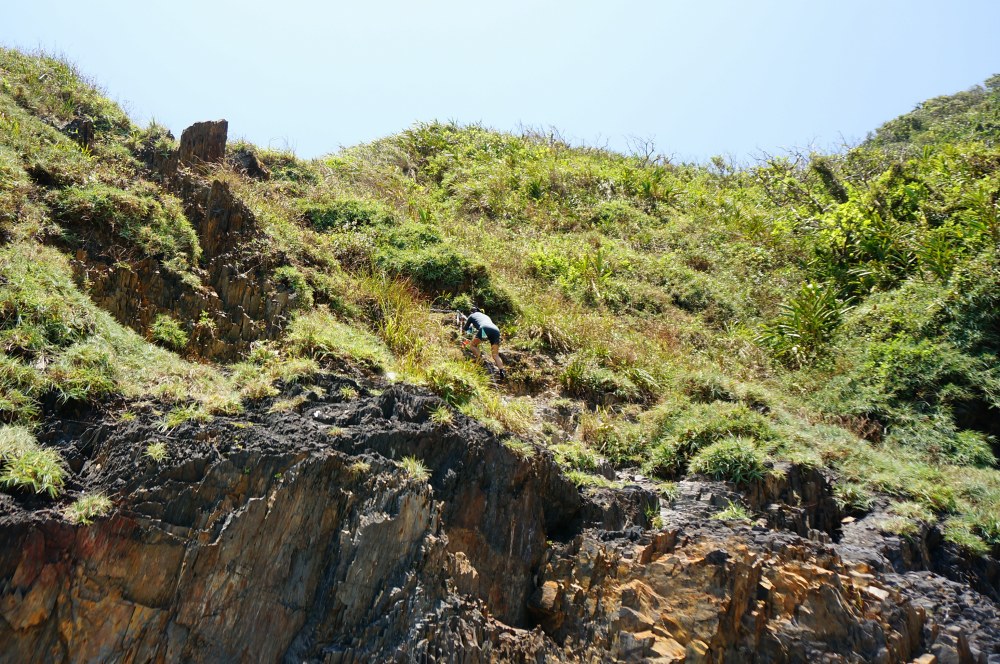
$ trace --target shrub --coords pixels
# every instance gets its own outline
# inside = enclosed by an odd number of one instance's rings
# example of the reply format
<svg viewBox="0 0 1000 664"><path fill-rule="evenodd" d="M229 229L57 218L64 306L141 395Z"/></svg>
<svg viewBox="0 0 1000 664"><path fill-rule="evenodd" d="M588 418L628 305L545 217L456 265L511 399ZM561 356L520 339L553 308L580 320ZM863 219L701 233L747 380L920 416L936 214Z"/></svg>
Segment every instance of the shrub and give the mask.
<svg viewBox="0 0 1000 664"><path fill-rule="evenodd" d="M516 305L511 295L495 284L486 265L443 241L439 233L427 224L409 223L397 229L389 235L385 244L376 252L375 265L393 275L407 279L423 291L435 295L446 295L449 299L466 295L493 317L500 320L516 311Z"/></svg>
<svg viewBox="0 0 1000 664"><path fill-rule="evenodd" d="M831 337L848 307L839 300L832 284L820 285L811 282L804 284L797 294L781 307L781 312L774 322L763 327L759 340L772 349L776 356L794 366L801 366L814 360Z"/></svg>
<svg viewBox="0 0 1000 664"><path fill-rule="evenodd" d="M745 485L762 478L766 470L765 463L765 455L754 446L753 442L746 439L733 437L717 442L698 451L690 461L689 467L691 471L738 484Z"/></svg>
<svg viewBox="0 0 1000 664"><path fill-rule="evenodd" d="M439 361L426 369L424 373L429 388L448 403L454 406L458 406L466 403L486 389L487 379L481 367L470 362Z"/></svg>
<svg viewBox="0 0 1000 664"><path fill-rule="evenodd" d="M772 440L775 436L775 431L766 417L748 408L742 404L730 404L722 402L716 402L712 404L696 404L668 425L673 439L677 441L682 451L689 454L726 438L737 437L760 441Z"/></svg>
<svg viewBox="0 0 1000 664"><path fill-rule="evenodd" d="M375 226L389 226L395 223L395 217L391 211L382 204L356 199L338 200L298 201L298 208L314 228L321 231L335 230L340 231L350 231Z"/></svg>
<svg viewBox="0 0 1000 664"><path fill-rule="evenodd" d="M622 200L615 200L600 203L592 209L588 221L589 225L615 237L629 237L644 229L657 225L657 220Z"/></svg>
<svg viewBox="0 0 1000 664"><path fill-rule="evenodd" d="M150 328L150 335L153 340L168 348L177 351L183 350L189 342L189 336L178 321L172 317L166 314L158 314Z"/></svg>
<svg viewBox="0 0 1000 664"><path fill-rule="evenodd" d="M655 388L655 380L650 376L638 368L612 368L605 366L593 355L585 352L575 354L565 367L560 377L560 381L568 393L588 400L594 403L606 403L615 401L640 402L647 400L651 395L651 390Z"/></svg>
<svg viewBox="0 0 1000 664"><path fill-rule="evenodd" d="M642 467L645 474L658 477L677 477L685 471L687 459L681 453L675 441L665 441L653 446L649 449L647 457Z"/></svg>

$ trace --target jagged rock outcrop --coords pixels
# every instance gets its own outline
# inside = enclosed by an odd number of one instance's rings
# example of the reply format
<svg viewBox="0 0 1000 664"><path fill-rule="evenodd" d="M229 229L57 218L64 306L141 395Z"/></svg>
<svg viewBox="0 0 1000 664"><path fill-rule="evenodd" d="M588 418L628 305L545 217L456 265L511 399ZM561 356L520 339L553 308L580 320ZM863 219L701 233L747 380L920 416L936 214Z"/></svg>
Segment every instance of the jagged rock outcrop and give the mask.
<svg viewBox="0 0 1000 664"><path fill-rule="evenodd" d="M271 176L269 169L261 161L252 149L245 147L239 147L230 154L228 158L228 162L233 168L251 178L259 180L269 180Z"/></svg>
<svg viewBox="0 0 1000 664"><path fill-rule="evenodd" d="M186 215L196 230L202 251L201 266L188 278L171 271L155 258L125 261L106 252L114 244L90 233L94 240L75 253L74 271L95 302L121 322L144 334L159 314L169 314L187 326L191 338L187 351L199 356L227 362L243 355L254 341L275 339L285 327L298 295L273 279L274 261L262 261L254 245L265 240L250 209L237 197L226 182L200 174L200 166L222 162L225 152L227 122L223 121L197 123L183 132L178 150L163 167L167 187L183 201ZM191 283L194 275L201 283Z"/></svg>
<svg viewBox="0 0 1000 664"><path fill-rule="evenodd" d="M228 131L228 122L224 120L198 122L185 129L181 135L177 157L178 165L183 166L198 166L204 164L210 164L221 163L224 158Z"/></svg>
<svg viewBox="0 0 1000 664"><path fill-rule="evenodd" d="M75 490L103 491L115 497L116 513L89 526L74 525L35 498L7 496L0 505L0 662L155 661L420 662L571 661L862 661L903 662L930 653L945 661L985 662L1000 649L996 605L970 587L928 572L901 571L878 559L854 555L854 545L812 541L791 532L730 524L707 518L727 504L722 484L690 482L661 512L665 528L653 530L647 520L655 498L639 486L594 500L565 480L546 452L521 453L459 414L450 425L430 418L440 399L395 385L375 392L345 379L326 378L318 391L295 388L300 406L291 412L259 403L238 419L221 417L205 424L186 423L168 435L156 428L151 413L125 423L104 422L99 415L49 424L41 438L62 450L80 484ZM408 478L396 463L406 455L420 459L430 473L428 481ZM143 455L149 441L165 441L170 457L160 464ZM353 400L342 397L345 383L362 394Z"/></svg>

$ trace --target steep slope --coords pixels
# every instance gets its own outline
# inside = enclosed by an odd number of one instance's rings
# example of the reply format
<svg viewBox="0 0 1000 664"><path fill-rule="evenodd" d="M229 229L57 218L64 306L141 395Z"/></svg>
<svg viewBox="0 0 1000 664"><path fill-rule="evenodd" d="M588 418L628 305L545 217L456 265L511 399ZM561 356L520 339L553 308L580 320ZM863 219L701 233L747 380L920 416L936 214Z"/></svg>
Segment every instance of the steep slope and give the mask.
<svg viewBox="0 0 1000 664"><path fill-rule="evenodd" d="M226 121L197 123L176 140L161 127L139 128L63 62L2 49L0 56L0 484L6 547L0 557L0 641L12 662L37 652L52 661L285 659L289 661L618 659L663 657L664 661L805 660L906 661L922 654L979 662L997 653L1000 474L995 470L1000 402L998 152L989 122L997 107L995 85L931 102L844 155L788 155L743 168L717 160L704 166L572 146L555 136L431 123L312 162L228 139ZM500 383L462 354L452 308L481 305L501 324L510 379Z"/></svg>

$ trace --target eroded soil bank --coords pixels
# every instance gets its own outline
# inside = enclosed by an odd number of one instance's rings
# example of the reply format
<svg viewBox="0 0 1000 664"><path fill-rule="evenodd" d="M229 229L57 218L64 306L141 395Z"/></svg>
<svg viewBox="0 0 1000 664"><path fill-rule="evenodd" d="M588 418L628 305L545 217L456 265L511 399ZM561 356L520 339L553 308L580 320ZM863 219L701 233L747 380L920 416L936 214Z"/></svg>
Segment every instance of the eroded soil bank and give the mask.
<svg viewBox="0 0 1000 664"><path fill-rule="evenodd" d="M533 661L791 662L804 661L907 662L921 657L960 662L1000 661L996 566L989 559L971 563L944 549L931 531L910 539L883 536L867 517L843 525L821 477L786 468L786 481L754 489L747 500L765 516L755 525L733 525L710 517L728 505L733 487L694 480L681 483L675 499L662 502L639 482L622 490L582 493L562 475L547 453L518 450L459 414L445 424L430 418L441 400L409 388L390 386L381 391L331 376L312 392L299 390L296 409L275 412L262 402L240 417L185 424L165 435L148 412L129 422L109 423L96 413L49 423L44 440L61 448L80 483L76 490L102 490L115 498L115 513L88 526L75 526L41 500L4 496L0 505L0 660L7 662L185 661L446 662ZM408 475L398 464L405 457L419 459L429 472L428 480ZM149 442L166 442L169 457L160 463L143 455Z"/></svg>

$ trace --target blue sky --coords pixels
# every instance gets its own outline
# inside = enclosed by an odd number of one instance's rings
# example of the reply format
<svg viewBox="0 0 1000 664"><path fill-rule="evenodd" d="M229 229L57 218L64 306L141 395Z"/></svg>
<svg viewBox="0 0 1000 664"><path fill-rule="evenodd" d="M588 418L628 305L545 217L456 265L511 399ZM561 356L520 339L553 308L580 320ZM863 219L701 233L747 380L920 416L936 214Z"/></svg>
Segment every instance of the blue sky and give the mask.
<svg viewBox="0 0 1000 664"><path fill-rule="evenodd" d="M867 132L927 98L965 89L1000 71L1000 2L904 0L778 1L623 1L479 2L370 0L366 2L146 1L94 0L88 3L34 0L3 8L0 44L57 53L72 61L143 125L153 117L177 134L193 121L228 118L231 136L312 157L402 130L415 122L435 119L482 123L501 130L554 126L570 141L625 150L629 136L654 139L659 151L679 161L701 161L720 153L742 161L764 152L806 147L827 150L863 139Z"/></svg>

